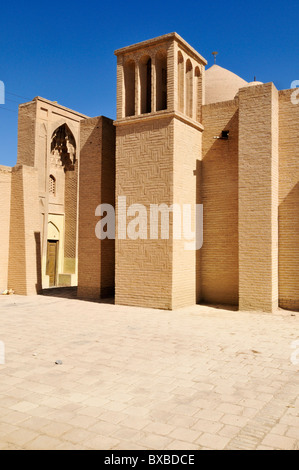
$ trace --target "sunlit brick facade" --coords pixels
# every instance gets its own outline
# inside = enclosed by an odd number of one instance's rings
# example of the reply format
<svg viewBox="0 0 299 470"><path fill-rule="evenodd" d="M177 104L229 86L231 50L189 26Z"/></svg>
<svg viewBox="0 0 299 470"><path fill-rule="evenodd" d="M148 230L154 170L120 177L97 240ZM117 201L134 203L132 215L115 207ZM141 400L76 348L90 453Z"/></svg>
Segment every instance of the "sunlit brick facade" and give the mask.
<svg viewBox="0 0 299 470"><path fill-rule="evenodd" d="M174 309L199 303L236 305L242 310L274 311L278 308L299 309L299 299L299 106L291 98L293 90L278 91L272 83L248 82L216 64L206 70L207 61L175 32L117 50L117 112L115 121L103 117L91 118L39 97L19 107L18 163L14 168L0 167L1 199L1 259L0 289L12 288L18 294L31 294L52 286L78 286L79 298L96 299L115 293L115 303L162 309ZM125 197L127 205L140 204L147 208L152 204L203 205L203 245L200 250L185 250L184 241L175 238L172 217L170 223L169 238L124 238L119 236L119 214L116 206L116 240L99 240L94 233L99 218L95 210L101 203L115 206L119 197Z"/></svg>

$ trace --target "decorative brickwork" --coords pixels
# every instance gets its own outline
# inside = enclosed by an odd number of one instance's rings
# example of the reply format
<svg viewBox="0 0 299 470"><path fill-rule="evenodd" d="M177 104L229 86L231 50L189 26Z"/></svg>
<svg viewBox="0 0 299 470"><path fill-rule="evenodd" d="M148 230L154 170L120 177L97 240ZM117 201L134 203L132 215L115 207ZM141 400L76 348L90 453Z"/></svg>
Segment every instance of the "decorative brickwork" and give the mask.
<svg viewBox="0 0 299 470"><path fill-rule="evenodd" d="M272 83L248 82L215 64L205 73L206 60L175 32L117 50L117 118L115 122L102 116L91 118L39 97L20 106L18 134L18 164L14 168L0 167L0 234L1 252L0 289L13 288L18 294L31 294L54 283L65 286L77 285L80 298L98 299L115 293L115 303L135 306L174 309L199 303L236 305L241 310L275 311L279 307L299 310L299 165L299 106L291 100L293 90L277 91ZM171 212L173 205L195 208L195 204L203 204L203 245L200 250L186 250L183 229L179 240L175 231L178 224ZM101 216L95 209L101 204L111 204L116 210L116 239L98 239L94 233ZM136 226L133 238L126 232L128 225L139 214L126 214L125 235L118 227L123 215L118 210L119 198L125 198L126 210L134 203L146 207L139 222L146 225L146 235L141 237ZM169 237L161 237L162 219L158 211L158 237L151 237L150 208L151 204L164 205L170 210ZM190 231L196 232L195 209L190 218ZM50 245L51 263L47 254Z"/></svg>

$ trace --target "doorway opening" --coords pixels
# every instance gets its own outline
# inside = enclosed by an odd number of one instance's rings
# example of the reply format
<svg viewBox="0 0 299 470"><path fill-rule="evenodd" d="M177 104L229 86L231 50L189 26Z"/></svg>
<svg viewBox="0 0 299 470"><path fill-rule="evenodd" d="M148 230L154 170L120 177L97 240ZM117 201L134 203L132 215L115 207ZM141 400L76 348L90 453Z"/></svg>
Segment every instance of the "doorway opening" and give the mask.
<svg viewBox="0 0 299 470"><path fill-rule="evenodd" d="M58 256L58 247L59 241L57 240L48 240L47 243L47 258L46 273L49 277L49 287L53 287L57 286L57 278Z"/></svg>

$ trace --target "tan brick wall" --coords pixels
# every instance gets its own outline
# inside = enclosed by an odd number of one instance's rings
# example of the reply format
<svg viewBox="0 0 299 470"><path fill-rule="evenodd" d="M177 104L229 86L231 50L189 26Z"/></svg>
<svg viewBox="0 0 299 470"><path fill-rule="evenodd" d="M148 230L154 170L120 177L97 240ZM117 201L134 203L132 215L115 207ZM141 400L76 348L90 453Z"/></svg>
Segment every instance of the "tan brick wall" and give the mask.
<svg viewBox="0 0 299 470"><path fill-rule="evenodd" d="M136 203L146 205L149 219L149 204L164 204L171 205L173 200L173 178L174 126L173 119L169 118L150 120L146 119L133 124L118 126L116 130L116 196L127 196L127 206ZM115 300L117 304L121 304L170 309L172 308L172 240L150 240L131 239L121 240L117 239L118 232L116 223L116 257L115 286ZM134 218L127 218L127 223Z"/></svg>
<svg viewBox="0 0 299 470"><path fill-rule="evenodd" d="M283 308L299 310L299 240L298 236L299 232L299 164L299 105L292 104L291 99L291 95L294 90L284 90L279 93L279 305Z"/></svg>
<svg viewBox="0 0 299 470"><path fill-rule="evenodd" d="M96 223L100 220L95 215L96 206L106 203L115 206L115 129L111 120L104 117L96 117L81 122L81 130L80 139L81 143L79 189L79 233L78 256L78 296L85 298L101 298L113 293L114 287L115 256L114 251L115 244L114 240L100 240L96 238L95 231Z"/></svg>
<svg viewBox="0 0 299 470"><path fill-rule="evenodd" d="M176 77L175 79L176 71L175 65L176 57L176 53L175 42L170 42L167 48L167 110L175 110L176 90L175 85Z"/></svg>
<svg viewBox="0 0 299 470"><path fill-rule="evenodd" d="M37 100L29 103L23 104L19 107L18 122L18 150L17 163L25 165L34 166L35 150L36 141L35 141L37 104Z"/></svg>
<svg viewBox="0 0 299 470"><path fill-rule="evenodd" d="M10 167L0 166L0 248L0 291L7 289L8 267L9 243L10 208L11 190L11 173L12 169Z"/></svg>
<svg viewBox="0 0 299 470"><path fill-rule="evenodd" d="M166 35L115 51L117 58L117 92L116 175L116 196L127 196L127 206L134 204L141 204L147 208L147 222L150 222L150 204L166 204L169 208L174 204L193 204L193 210L198 198L197 178L198 161L201 157L201 136L202 126L196 121L199 117L202 100L202 88L205 60L176 33ZM199 268L197 252L184 250L184 240L173 240L172 215L170 219L169 239L161 239L161 213L158 239L150 239L150 224L147 223L148 239L126 240L116 239L116 303L168 309L194 304L199 293L199 288L195 273ZM123 66L129 60L136 63L135 84L135 116L125 117L124 110L125 83ZM183 82L187 81L186 66L187 60L191 68L188 74L188 83L195 79L198 86L188 88L194 92L188 96L188 118L185 114L187 107L179 107L178 58L179 52L183 58ZM145 57L151 57L151 113L145 113L141 97L141 91L145 85L143 66ZM160 68L161 50L167 57L167 109L161 109L159 99L161 91Z"/></svg>
<svg viewBox="0 0 299 470"><path fill-rule="evenodd" d="M173 177L173 202L180 205L182 209L184 204L192 204L192 231L195 231L195 204L200 202L197 198L197 185L199 184L198 163L201 159L201 153L202 135L201 131L175 118L174 123L174 154ZM173 255L172 308L176 308L196 304L196 297L199 298L199 284L196 278L196 273L199 272L199 258L200 252L185 249L185 240L182 232L182 240L173 240Z"/></svg>
<svg viewBox="0 0 299 470"><path fill-rule="evenodd" d="M239 93L240 106L239 123L239 297L239 306L241 310L262 310L271 312L277 308L278 302L278 93L273 83L242 88Z"/></svg>
<svg viewBox="0 0 299 470"><path fill-rule="evenodd" d="M24 295L31 295L35 294L40 290L41 276L40 229L40 225L38 197L38 171L33 167L17 165L12 172L11 206L10 229L9 262L8 279L8 287L13 289L17 294Z"/></svg>
<svg viewBox="0 0 299 470"><path fill-rule="evenodd" d="M115 130L110 119L99 117L85 120L85 116L41 98L20 106L19 120L18 165L13 169L0 167L1 211L0 289L10 287L20 294L34 294L40 288L40 236L45 250L48 233L40 233L50 217L65 217L61 232L60 277L65 282L76 282L77 232L79 222L79 279L78 296L88 298L97 298L112 293L116 279L116 303L148 307L172 309L200 302L239 305L240 309L272 311L278 307L299 309L299 252L297 236L299 229L298 209L299 205L298 135L299 107L290 102L291 89L278 93L273 84L258 85L241 89L238 99L204 106L204 59L176 34L167 35L116 51L117 59L117 151L115 157ZM151 240L148 222L148 240L109 240L99 241L95 235L96 218L94 209L101 203L115 204L115 195L127 197L127 206L136 203L146 206L149 223L149 204L204 203L204 244L199 252L185 251L184 240L172 240L172 223L169 240ZM58 198L48 196L48 177L54 166L49 160L51 138L54 130L66 121L77 141L77 162L74 172L61 173L63 190ZM139 116L125 117L123 64L127 59L136 61L134 110ZM142 63L146 54L151 57L152 101L151 114L141 116ZM156 112L156 101L160 103L161 82L156 64L161 51L167 52L167 109ZM179 108L177 59L179 51L183 59L184 106ZM193 79L193 104L190 97L185 103L191 75ZM229 140L215 139L223 130L230 130ZM201 126L194 121L202 119L205 130L202 137ZM186 76L187 60L193 71ZM78 175L80 171L78 221ZM188 110L191 120L183 115Z"/></svg>
<svg viewBox="0 0 299 470"><path fill-rule="evenodd" d="M65 171L65 185L64 200L65 222L65 227L64 260L64 273L70 273L74 274L76 271L77 245L77 219L78 203L77 199L78 179L78 160L76 162L74 170Z"/></svg>
<svg viewBox="0 0 299 470"><path fill-rule="evenodd" d="M203 155L201 169L201 196L203 205L204 223L203 221L204 237L203 246L201 250L201 302L237 305L238 299L238 169L238 100L202 106L204 132L203 133ZM220 137L223 130L229 130L229 140L214 139Z"/></svg>
<svg viewBox="0 0 299 470"><path fill-rule="evenodd" d="M54 131L63 124L67 124L76 142L76 161L80 158L80 146L79 133L80 121L84 120L86 116L53 102L37 96L33 101L20 106L19 113L18 158L18 163L34 167L38 170L39 184L39 211L42 225L41 232L43 286L48 287L49 280L46 274L47 240L48 236L47 232L48 222L52 217L60 216L65 217L65 221L59 225L60 237L58 264L58 274L72 274L64 276L64 280L69 279L69 285L77 285L77 187L78 170L65 172L51 153L51 142ZM49 193L49 174L55 177L56 191L55 197Z"/></svg>

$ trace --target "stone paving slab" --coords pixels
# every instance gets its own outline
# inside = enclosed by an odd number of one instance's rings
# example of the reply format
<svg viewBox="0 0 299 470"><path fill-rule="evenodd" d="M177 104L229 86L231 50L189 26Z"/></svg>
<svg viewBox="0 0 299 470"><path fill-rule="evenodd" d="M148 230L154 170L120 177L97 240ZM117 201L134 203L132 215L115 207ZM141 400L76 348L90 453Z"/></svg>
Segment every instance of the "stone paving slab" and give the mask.
<svg viewBox="0 0 299 470"><path fill-rule="evenodd" d="M299 338L299 314L280 310L276 315L240 312L204 306L196 306L172 312L114 305L110 302L102 303L79 301L68 294L68 298L49 296L22 297L18 296L0 296L0 340L5 343L5 364L0 366L0 449L149 449L153 450L239 449L299 449L299 364L291 362L292 342ZM61 365L54 365L59 358Z"/></svg>

